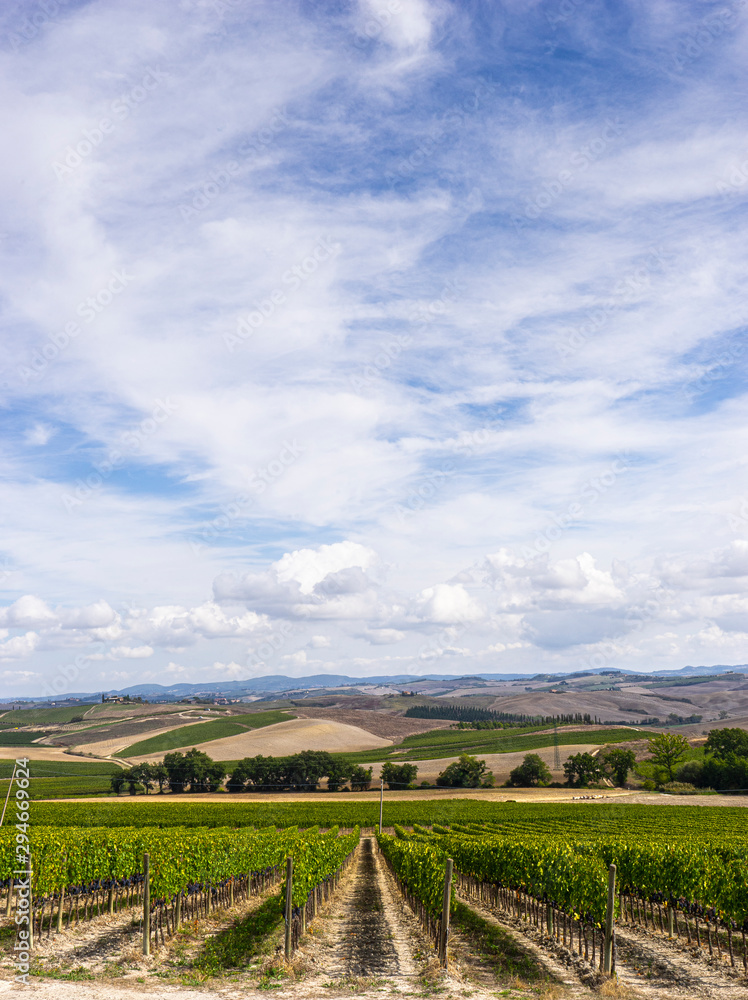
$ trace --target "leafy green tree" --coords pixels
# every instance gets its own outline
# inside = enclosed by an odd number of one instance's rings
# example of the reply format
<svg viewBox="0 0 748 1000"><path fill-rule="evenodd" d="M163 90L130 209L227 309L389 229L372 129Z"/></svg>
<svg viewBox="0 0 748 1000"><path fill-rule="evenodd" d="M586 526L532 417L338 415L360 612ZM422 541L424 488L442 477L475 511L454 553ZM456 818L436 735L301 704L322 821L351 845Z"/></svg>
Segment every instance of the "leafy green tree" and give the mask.
<svg viewBox="0 0 748 1000"><path fill-rule="evenodd" d="M138 787L140 783L140 779L137 767L133 767L121 772L125 782L128 786L130 796L131 795L135 795Z"/></svg>
<svg viewBox="0 0 748 1000"><path fill-rule="evenodd" d="M143 786L147 795L154 783L153 766L146 762L134 766L131 770L132 775L139 784Z"/></svg>
<svg viewBox="0 0 748 1000"><path fill-rule="evenodd" d="M440 786L453 787L478 787L486 772L487 768L484 760L478 760L474 755L462 754L457 761L449 765L437 778L436 784Z"/></svg>
<svg viewBox="0 0 748 1000"><path fill-rule="evenodd" d="M690 749L690 744L683 735L665 732L649 738L648 743L649 761L664 768L667 772L669 781L674 781L674 769L683 759Z"/></svg>
<svg viewBox="0 0 748 1000"><path fill-rule="evenodd" d="M403 788L414 782L417 775L418 769L416 765L410 764L396 764L393 762L387 762L382 766L381 773L381 777L390 789L394 789Z"/></svg>
<svg viewBox="0 0 748 1000"><path fill-rule="evenodd" d="M304 751L287 758L288 766L287 782L294 791L311 791L316 790L320 779L335 769L335 761L330 753L322 751Z"/></svg>
<svg viewBox="0 0 748 1000"><path fill-rule="evenodd" d="M509 778L509 785L515 787L528 787L543 786L549 784L552 778L551 772L546 764L538 754L527 754L521 764L511 770Z"/></svg>
<svg viewBox="0 0 748 1000"><path fill-rule="evenodd" d="M168 783L168 772L163 764L151 765L153 780L159 785L159 793L163 795L164 789L164 785Z"/></svg>
<svg viewBox="0 0 748 1000"><path fill-rule="evenodd" d="M127 782L124 770L118 770L110 779L110 783L113 790L118 796Z"/></svg>
<svg viewBox="0 0 748 1000"><path fill-rule="evenodd" d="M372 774L373 770L370 766L367 770L358 764L352 768L350 776L350 782L352 791L362 791L367 790L371 787Z"/></svg>
<svg viewBox="0 0 748 1000"><path fill-rule="evenodd" d="M636 755L632 750L616 747L609 747L600 756L601 762L605 771L617 786L623 787L626 783L629 771L633 769L636 763Z"/></svg>
<svg viewBox="0 0 748 1000"><path fill-rule="evenodd" d="M332 762L328 767L327 775L328 783L328 789L331 791L339 791L347 782L351 776L353 768L350 764L341 757L332 756Z"/></svg>
<svg viewBox="0 0 748 1000"><path fill-rule="evenodd" d="M598 780L603 777L603 769L600 761L590 753L579 753L569 757L563 766L568 785L586 786L590 783Z"/></svg>
<svg viewBox="0 0 748 1000"><path fill-rule="evenodd" d="M737 728L725 728L710 731L705 747L706 750L712 752L716 757L724 759L730 753L748 758L748 731Z"/></svg>
<svg viewBox="0 0 748 1000"><path fill-rule="evenodd" d="M691 784L697 787L703 787L710 783L705 780L704 771L704 762L697 760L689 760L680 765L676 772L676 779L678 782Z"/></svg>
<svg viewBox="0 0 748 1000"><path fill-rule="evenodd" d="M172 791L185 791L188 786L192 792L200 792L215 791L221 784L225 775L225 766L220 762L215 762L205 753L193 748L183 754L177 751L165 755L163 764L167 772L169 785Z"/></svg>
<svg viewBox="0 0 748 1000"><path fill-rule="evenodd" d="M184 754L178 751L174 751L165 755L163 761L163 765L167 771L169 788L172 793L181 793L185 791L188 783L186 775L186 768L184 758Z"/></svg>

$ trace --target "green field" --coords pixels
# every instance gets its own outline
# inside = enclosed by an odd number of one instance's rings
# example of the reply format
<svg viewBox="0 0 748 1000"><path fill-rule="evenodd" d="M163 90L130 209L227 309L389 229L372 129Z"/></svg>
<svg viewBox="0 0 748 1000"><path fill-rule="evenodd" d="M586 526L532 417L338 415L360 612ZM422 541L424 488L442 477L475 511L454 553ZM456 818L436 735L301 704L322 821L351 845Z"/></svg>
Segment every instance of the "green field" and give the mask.
<svg viewBox="0 0 748 1000"><path fill-rule="evenodd" d="M746 835L748 812L742 807L709 808L696 806L572 803L516 803L460 799L398 800L397 793L385 793L384 821L387 827L399 824L403 826L484 822L500 823L507 832L560 833L577 838L602 834L626 834L634 828L646 839L668 840L692 831L724 841ZM375 826L379 816L379 801L356 801L354 792L348 802L309 801L281 803L230 800L226 802L179 802L179 795L141 797L107 801L68 803L36 803L33 808L33 823L40 825L63 826L184 826L233 827L256 826Z"/></svg>
<svg viewBox="0 0 748 1000"><path fill-rule="evenodd" d="M295 718L293 714L277 711L270 711L247 714L239 719L221 719L185 726L138 742L119 752L116 756L133 757L166 752L179 748L195 746L202 743L237 735L251 730L268 726Z"/></svg>
<svg viewBox="0 0 748 1000"><path fill-rule="evenodd" d="M84 715L87 710L95 706L91 703L83 703L73 707L45 708L39 708L23 710L13 710L6 712L0 716L0 727L37 725L44 724L64 724Z"/></svg>
<svg viewBox="0 0 748 1000"><path fill-rule="evenodd" d="M457 756L463 753L474 754L493 754L529 751L554 745L554 733L537 731L548 727L533 726L521 729L495 730L462 730L440 729L407 737L395 746L369 751L341 754L346 760L356 763L367 763L384 761L390 759L413 762ZM617 728L589 731L580 730L568 732L560 728L558 732L558 740L561 745L600 744L623 742L641 738L641 732L628 728Z"/></svg>
<svg viewBox="0 0 748 1000"><path fill-rule="evenodd" d="M28 790L31 800L66 797L109 794L111 791L110 776L121 768L110 762L80 761L30 761L30 782ZM8 782L13 770L14 759L0 759L0 796L4 799L7 792Z"/></svg>
<svg viewBox="0 0 748 1000"><path fill-rule="evenodd" d="M38 731L26 732L13 729L9 730L0 730L0 747L28 747L36 745L37 741L50 733L47 731Z"/></svg>

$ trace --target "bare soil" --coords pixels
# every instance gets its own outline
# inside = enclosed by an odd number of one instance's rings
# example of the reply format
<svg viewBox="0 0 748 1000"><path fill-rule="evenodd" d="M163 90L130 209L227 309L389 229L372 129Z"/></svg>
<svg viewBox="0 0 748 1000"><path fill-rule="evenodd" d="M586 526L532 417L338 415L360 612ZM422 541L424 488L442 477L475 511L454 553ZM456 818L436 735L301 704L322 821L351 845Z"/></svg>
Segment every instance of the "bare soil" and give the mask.
<svg viewBox="0 0 748 1000"><path fill-rule="evenodd" d="M410 735L418 734L438 729L449 728L453 723L449 720L433 720L410 718L378 711L352 710L347 707L334 710L335 719L339 722L358 727L377 736L396 742ZM302 718L329 718L331 709L319 708L304 708L295 710L297 715Z"/></svg>
<svg viewBox="0 0 748 1000"><path fill-rule="evenodd" d="M605 982L596 970L555 940L550 939L526 922L499 911L492 911L473 900L464 899L470 907L535 945L548 966L561 976L566 968L566 983L570 974L578 981L605 995L638 998L642 1000L692 1000L718 998L722 1000L745 1000L748 995L748 983L742 973L742 961L736 958L737 967L733 970L727 961L710 960L706 948L689 947L684 943L643 933L626 926L616 928L617 957L616 968L617 982Z"/></svg>
<svg viewBox="0 0 748 1000"><path fill-rule="evenodd" d="M177 718L170 723L163 718L125 721L114 726L103 727L99 730L88 729L68 732L50 737L56 746L81 746L90 745L95 748L110 743L122 745L127 745L131 737L138 736L148 733L164 732L185 725L185 720ZM100 735L102 740L96 740Z"/></svg>
<svg viewBox="0 0 748 1000"><path fill-rule="evenodd" d="M215 760L234 760L257 755L286 756L305 750L326 750L332 752L340 752L377 749L391 745L391 741L375 736L361 728L330 720L297 718L289 721L200 744L200 749L207 753ZM155 761L164 758L162 753L131 758L138 761ZM190 748L188 742L183 749Z"/></svg>

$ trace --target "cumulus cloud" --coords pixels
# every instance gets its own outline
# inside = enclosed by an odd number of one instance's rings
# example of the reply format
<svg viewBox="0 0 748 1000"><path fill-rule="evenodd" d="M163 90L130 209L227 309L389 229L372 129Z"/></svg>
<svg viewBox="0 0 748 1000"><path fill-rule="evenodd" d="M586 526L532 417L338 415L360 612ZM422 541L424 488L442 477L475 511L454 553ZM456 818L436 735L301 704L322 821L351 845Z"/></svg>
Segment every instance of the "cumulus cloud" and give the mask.
<svg viewBox="0 0 748 1000"><path fill-rule="evenodd" d="M9 606L0 610L0 622L3 626L19 628L31 628L48 627L58 624L59 619L51 610L44 600L33 595L24 595Z"/></svg>
<svg viewBox="0 0 748 1000"><path fill-rule="evenodd" d="M22 635L15 636L0 643L0 659L24 659L30 656L38 647L40 640L39 635L33 631L29 631Z"/></svg>
<svg viewBox="0 0 748 1000"><path fill-rule="evenodd" d="M154 653L154 649L149 646L145 645L143 646L133 647L119 646L110 648L110 654L113 659L143 659L150 658Z"/></svg>
<svg viewBox="0 0 748 1000"><path fill-rule="evenodd" d="M479 621L485 614L484 608L466 590L463 585L459 584L441 584L424 589L413 602L413 613L418 620L438 624L450 624Z"/></svg>

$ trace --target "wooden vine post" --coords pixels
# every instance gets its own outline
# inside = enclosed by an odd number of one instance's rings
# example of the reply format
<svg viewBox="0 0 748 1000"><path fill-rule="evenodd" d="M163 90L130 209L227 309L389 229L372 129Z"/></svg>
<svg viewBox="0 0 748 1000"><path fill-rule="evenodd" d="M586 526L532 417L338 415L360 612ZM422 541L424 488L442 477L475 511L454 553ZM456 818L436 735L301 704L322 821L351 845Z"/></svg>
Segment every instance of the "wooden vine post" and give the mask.
<svg viewBox="0 0 748 1000"><path fill-rule="evenodd" d="M292 953L292 897L293 875L293 858L289 856L286 863L286 887L285 910L285 956L286 960L290 960Z"/></svg>
<svg viewBox="0 0 748 1000"><path fill-rule="evenodd" d="M616 870L616 865L612 864L609 867L608 889L603 956L603 973L608 975L612 974L613 937L615 896Z"/></svg>
<svg viewBox="0 0 748 1000"><path fill-rule="evenodd" d="M58 906L56 927L57 933L61 933L63 929L64 902L65 898L65 889L63 885L60 891Z"/></svg>
<svg viewBox="0 0 748 1000"><path fill-rule="evenodd" d="M143 901L143 940L142 951L145 956L150 955L150 915L151 917L150 894L149 859L149 855L146 851L143 856L143 870L144 878Z"/></svg>
<svg viewBox="0 0 748 1000"><path fill-rule="evenodd" d="M441 965L446 968L448 963L447 954L449 931L452 878L453 874L453 859L448 858L446 862L443 901L442 916L440 928L439 947L438 951Z"/></svg>
<svg viewBox="0 0 748 1000"><path fill-rule="evenodd" d="M382 835L383 811L383 802L384 780L380 778L380 800L379 823L379 834Z"/></svg>

